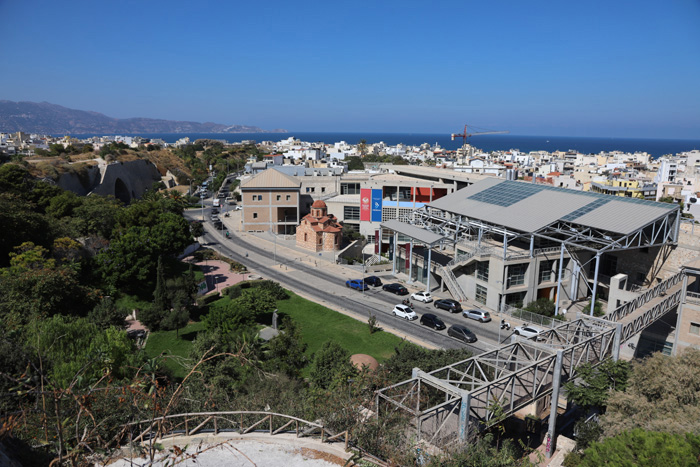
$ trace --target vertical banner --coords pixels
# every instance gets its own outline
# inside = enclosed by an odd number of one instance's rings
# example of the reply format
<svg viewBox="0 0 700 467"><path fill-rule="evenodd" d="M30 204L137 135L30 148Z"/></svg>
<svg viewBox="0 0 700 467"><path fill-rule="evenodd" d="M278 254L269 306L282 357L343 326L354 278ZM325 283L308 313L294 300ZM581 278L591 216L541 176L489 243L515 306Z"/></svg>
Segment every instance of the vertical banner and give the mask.
<svg viewBox="0 0 700 467"><path fill-rule="evenodd" d="M360 208L360 221L370 221L371 219L370 211L371 205L371 189L365 189L361 189L360 198L361 203Z"/></svg>
<svg viewBox="0 0 700 467"><path fill-rule="evenodd" d="M430 266L428 262L428 251L429 249L426 244L426 246L423 250L423 272L422 276L424 280L426 280L430 271Z"/></svg>
<svg viewBox="0 0 700 467"><path fill-rule="evenodd" d="M410 267L410 264L412 252L411 251L411 244L406 242L405 247L406 256L405 267L407 271Z"/></svg>
<svg viewBox="0 0 700 467"><path fill-rule="evenodd" d="M382 222L382 189L371 189L371 222Z"/></svg>
<svg viewBox="0 0 700 467"><path fill-rule="evenodd" d="M380 230L375 230L375 251L374 249L375 254L381 254L381 250L380 249L381 245Z"/></svg>
<svg viewBox="0 0 700 467"><path fill-rule="evenodd" d="M394 258L394 235L392 234L389 239L389 258L392 262Z"/></svg>

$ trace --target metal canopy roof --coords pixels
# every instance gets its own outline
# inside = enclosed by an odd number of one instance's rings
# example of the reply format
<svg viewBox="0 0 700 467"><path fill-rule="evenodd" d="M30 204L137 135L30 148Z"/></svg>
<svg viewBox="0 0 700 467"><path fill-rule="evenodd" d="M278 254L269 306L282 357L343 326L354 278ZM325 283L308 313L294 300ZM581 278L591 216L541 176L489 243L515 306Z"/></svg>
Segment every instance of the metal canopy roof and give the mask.
<svg viewBox="0 0 700 467"><path fill-rule="evenodd" d="M431 247L437 245L446 238L441 235L439 235L428 230L396 220L391 220L381 223L381 227L389 229L419 241Z"/></svg>
<svg viewBox="0 0 700 467"><path fill-rule="evenodd" d="M676 205L590 192L585 192L521 182L489 178L428 204L428 207L438 209L523 232L535 233L559 221L594 229L628 235L665 216L678 209Z"/></svg>

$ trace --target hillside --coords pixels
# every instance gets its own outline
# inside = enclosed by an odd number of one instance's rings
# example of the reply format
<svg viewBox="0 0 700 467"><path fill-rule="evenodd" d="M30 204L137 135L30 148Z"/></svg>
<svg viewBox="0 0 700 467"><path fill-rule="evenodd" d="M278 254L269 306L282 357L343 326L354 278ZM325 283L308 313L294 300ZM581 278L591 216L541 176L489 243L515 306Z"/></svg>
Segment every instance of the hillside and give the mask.
<svg viewBox="0 0 700 467"><path fill-rule="evenodd" d="M143 118L116 119L97 112L71 109L62 106L44 102L39 103L29 102L16 102L5 100L0 100L0 132L10 132L21 131L29 133L48 134L133 134L156 133L256 133L287 132L281 129L265 130L254 126L221 124L209 122L204 123L185 121L177 121Z"/></svg>

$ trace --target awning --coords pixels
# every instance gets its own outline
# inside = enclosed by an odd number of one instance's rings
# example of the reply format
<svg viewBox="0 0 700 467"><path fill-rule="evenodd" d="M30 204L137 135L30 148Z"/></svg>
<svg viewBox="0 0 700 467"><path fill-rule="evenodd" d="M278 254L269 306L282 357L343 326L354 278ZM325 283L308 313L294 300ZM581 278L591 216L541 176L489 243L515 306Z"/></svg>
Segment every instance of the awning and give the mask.
<svg viewBox="0 0 700 467"><path fill-rule="evenodd" d="M395 220L389 220L389 221L381 223L381 227L391 230L425 244L428 246L432 247L442 242L446 237L441 236L426 229Z"/></svg>

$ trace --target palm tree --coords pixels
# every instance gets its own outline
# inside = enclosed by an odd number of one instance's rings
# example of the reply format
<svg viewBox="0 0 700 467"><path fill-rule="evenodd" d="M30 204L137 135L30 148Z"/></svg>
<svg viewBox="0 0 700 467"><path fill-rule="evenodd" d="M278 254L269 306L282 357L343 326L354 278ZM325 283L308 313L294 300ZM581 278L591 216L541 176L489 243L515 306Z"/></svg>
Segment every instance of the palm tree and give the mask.
<svg viewBox="0 0 700 467"><path fill-rule="evenodd" d="M365 139L361 139L358 144L357 147L361 157L364 157L366 153L367 149L367 143Z"/></svg>

